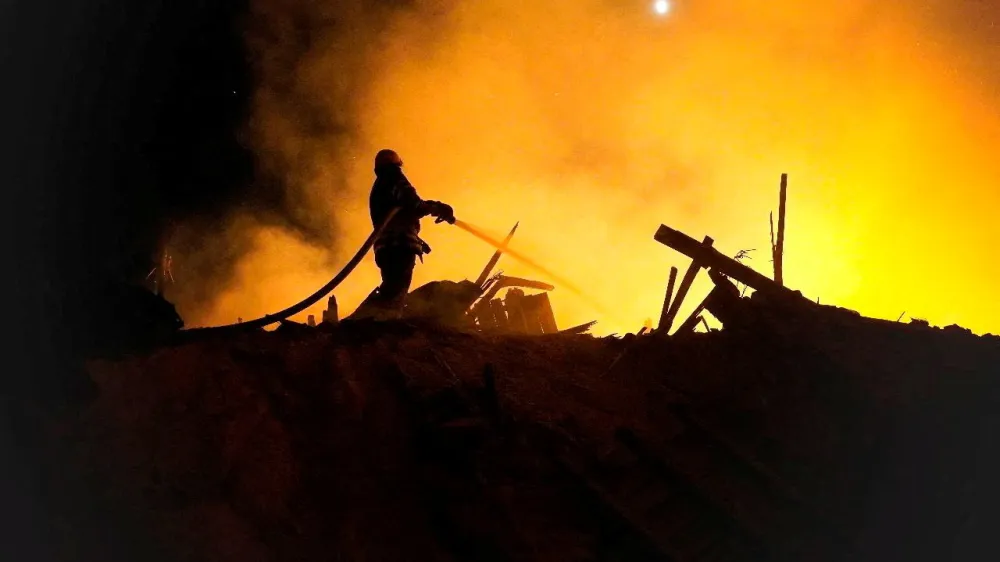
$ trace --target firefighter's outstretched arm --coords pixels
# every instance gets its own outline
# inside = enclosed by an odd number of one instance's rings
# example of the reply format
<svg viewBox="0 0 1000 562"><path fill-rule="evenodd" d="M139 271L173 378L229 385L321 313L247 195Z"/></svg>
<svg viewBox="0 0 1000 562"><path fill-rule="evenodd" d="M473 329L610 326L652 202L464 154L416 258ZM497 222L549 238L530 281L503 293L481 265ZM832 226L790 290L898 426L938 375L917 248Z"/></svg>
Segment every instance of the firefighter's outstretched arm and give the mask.
<svg viewBox="0 0 1000 562"><path fill-rule="evenodd" d="M453 208L449 205L438 201L428 200L422 200L418 195L414 187L407 182L402 182L397 188L397 200L402 208L407 209L413 209L419 217L432 216L436 217L436 222L447 222L451 224L455 223L455 218Z"/></svg>
<svg viewBox="0 0 1000 562"><path fill-rule="evenodd" d="M446 222L453 225L455 221L454 211L451 206L441 202L435 201L423 201L423 205L427 206L429 210L426 214L436 217L435 223Z"/></svg>
<svg viewBox="0 0 1000 562"><path fill-rule="evenodd" d="M393 197L397 206L406 211L412 212L421 218L429 215L437 218L436 222L448 222L452 224L455 222L454 212L451 206L441 202L421 199L416 190L404 175L400 174L393 188ZM376 170L378 170L381 162L383 166L389 165L402 167L402 159L392 150L382 150L376 157Z"/></svg>

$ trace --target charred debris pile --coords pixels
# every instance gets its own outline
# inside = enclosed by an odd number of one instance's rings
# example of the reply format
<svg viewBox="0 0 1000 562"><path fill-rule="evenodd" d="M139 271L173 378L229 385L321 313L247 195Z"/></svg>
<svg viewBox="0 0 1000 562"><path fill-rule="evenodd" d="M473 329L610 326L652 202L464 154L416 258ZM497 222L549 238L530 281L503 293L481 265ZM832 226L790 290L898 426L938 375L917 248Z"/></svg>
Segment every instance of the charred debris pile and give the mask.
<svg viewBox="0 0 1000 562"><path fill-rule="evenodd" d="M474 282L433 281L414 290L407 296L403 317L464 330L478 331L487 334L512 334L535 335L562 333L586 333L595 322L559 331L548 293L556 288L551 284L529 279L505 275L501 272L493 272L519 226L516 223ZM336 296L330 298L321 318L321 326L330 327L339 323ZM353 319L377 318L380 312L363 304L349 318ZM302 329L301 325L285 320L278 329ZM315 316L309 315L307 323L308 327L317 327Z"/></svg>
<svg viewBox="0 0 1000 562"><path fill-rule="evenodd" d="M1000 551L991 535L999 496L1000 338L976 336L965 330L869 319L843 309L819 305L715 250L711 238L700 241L661 225L655 239L693 259L682 279L673 274L659 325L649 333L605 338L556 330L546 299L515 293L498 302L495 294L507 284L543 290L544 286L490 275L495 259L478 281L418 289L411 304L435 312L397 321L330 317L314 328L288 323L274 332L252 331L224 337L197 337L130 357L90 361L87 371L99 390L93 402L51 431L51 454L61 468L47 475L52 496L98 505L138 539L119 548L133 559L198 560L538 560L791 561L996 559ZM86 515L67 508L61 532L77 553L107 549L117 537L93 532ZM688 318L672 329L680 303L699 269L707 269L716 287ZM723 330L694 331L705 311L722 322ZM528 317L533 328L510 328L513 319ZM747 298L737 284L754 289Z"/></svg>

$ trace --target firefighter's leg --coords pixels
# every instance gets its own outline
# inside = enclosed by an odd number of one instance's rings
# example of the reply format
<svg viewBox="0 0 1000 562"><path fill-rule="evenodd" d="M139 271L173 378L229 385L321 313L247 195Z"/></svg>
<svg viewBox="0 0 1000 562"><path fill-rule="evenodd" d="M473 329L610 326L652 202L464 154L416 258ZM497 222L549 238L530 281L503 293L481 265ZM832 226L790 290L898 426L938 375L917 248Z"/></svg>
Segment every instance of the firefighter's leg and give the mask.
<svg viewBox="0 0 1000 562"><path fill-rule="evenodd" d="M409 290L415 265L416 255L410 248L400 247L387 247L379 250L375 255L376 263L381 270L382 283L379 288L379 301L381 305L391 310L398 312L402 310L405 297Z"/></svg>

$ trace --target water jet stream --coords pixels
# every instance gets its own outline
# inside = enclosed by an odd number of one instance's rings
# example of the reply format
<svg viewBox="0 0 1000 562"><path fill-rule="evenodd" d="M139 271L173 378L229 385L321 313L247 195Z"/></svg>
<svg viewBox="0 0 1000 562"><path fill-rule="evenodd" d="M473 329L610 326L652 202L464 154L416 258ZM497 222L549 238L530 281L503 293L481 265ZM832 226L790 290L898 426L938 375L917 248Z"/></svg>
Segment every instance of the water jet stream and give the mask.
<svg viewBox="0 0 1000 562"><path fill-rule="evenodd" d="M574 284L563 277L553 272L536 261L513 249L487 234L481 229L462 220L455 220L454 224L463 230L496 248L532 269L546 276L555 282L557 286L564 288L578 297L599 312L612 317L610 312L594 299Z"/></svg>

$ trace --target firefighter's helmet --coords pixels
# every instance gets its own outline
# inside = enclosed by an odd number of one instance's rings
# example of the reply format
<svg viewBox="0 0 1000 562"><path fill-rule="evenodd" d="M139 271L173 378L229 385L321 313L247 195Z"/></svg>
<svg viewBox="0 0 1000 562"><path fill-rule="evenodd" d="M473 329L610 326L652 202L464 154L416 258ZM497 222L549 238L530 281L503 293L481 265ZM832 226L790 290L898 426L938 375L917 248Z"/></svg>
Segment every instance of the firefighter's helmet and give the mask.
<svg viewBox="0 0 1000 562"><path fill-rule="evenodd" d="M378 152L375 158L374 166L376 171L390 166L401 167L403 166L403 162L400 156L395 151L388 149L383 149Z"/></svg>

